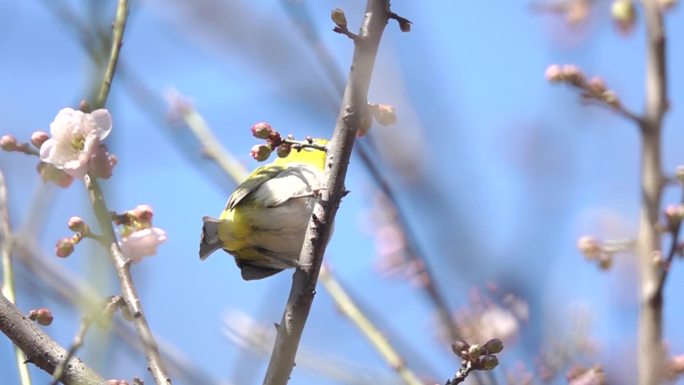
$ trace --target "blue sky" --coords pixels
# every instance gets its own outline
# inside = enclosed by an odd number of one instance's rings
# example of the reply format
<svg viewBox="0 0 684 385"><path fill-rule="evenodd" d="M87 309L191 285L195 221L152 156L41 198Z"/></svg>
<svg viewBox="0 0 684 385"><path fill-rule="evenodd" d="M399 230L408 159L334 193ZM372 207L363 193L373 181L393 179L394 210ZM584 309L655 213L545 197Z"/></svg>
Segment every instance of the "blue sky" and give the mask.
<svg viewBox="0 0 684 385"><path fill-rule="evenodd" d="M592 317L591 334L600 347L595 363L634 365L636 315L634 262L629 255L619 257L613 270L607 273L584 261L575 248L576 237L589 232L605 238L629 236L635 232L638 212L638 135L630 123L600 107L581 105L576 91L547 83L542 75L550 63L576 63L589 75L601 75L631 109L639 112L643 103L644 33L640 20L630 36L619 35L609 20L609 1L600 2L585 25L569 28L560 17L532 13L525 1L416 2L396 0L392 10L414 21L412 32L406 34L390 23L382 41L368 99L396 106L400 123L390 128L375 127L371 133L382 149L376 160L392 184L452 309L467 305L469 289L493 282L530 302L530 321L501 359L508 368L521 359L530 367L544 337L567 327L570 309L586 308ZM230 256L216 255L201 264L196 255L202 215L217 216L234 186L200 155L186 132L170 129L162 113L133 99L124 82L116 77L108 104L115 124L107 143L120 159L113 178L105 183L110 209L124 211L144 202L155 208L155 225L164 228L170 236L157 255L134 267L144 306L155 334L177 347L217 380L233 381L234 360L243 353L221 335L222 316L239 308L266 325L279 320L290 285L289 271L259 282L243 282ZM277 129L300 136L329 136L337 114L335 86L297 30L281 1L248 2L209 0L193 2L152 0L133 4L121 59L158 99L172 87L190 99L224 145L250 169L257 165L247 155L255 140L248 131L253 122L268 121ZM59 109L75 105L89 93L94 76L92 63L72 29L39 0L16 2L0 0L0 111L0 131L26 140L35 129L46 130ZM384 278L376 272L373 241L368 232L367 213L373 204L374 184L356 157L352 159L347 187L353 192L343 200L326 258L383 329L399 343L410 367L442 383L458 366L446 345L434 337L434 315L424 297L404 281ZM344 358L392 374L349 322L339 315L324 290L318 292L302 343L306 349ZM684 100L682 76L684 23L681 8L666 17L671 107L665 123L664 166L670 172L681 162L682 114L677 101ZM68 189L48 188L52 204L41 212L43 226L36 230L40 244L49 256L56 240L69 234L65 223L72 214L92 218L81 182ZM0 167L8 183L12 225L20 227L41 184L34 170L36 160L20 154L0 153ZM349 40L331 32L330 9L344 8L352 30L358 28L363 10L359 1L309 2L312 24L338 67L346 77L353 48ZM82 354L107 377L146 376L144 360L118 347L99 352L91 345ZM82 245L71 258L51 261L96 283L106 295L117 287L113 274L98 273L108 260L93 246ZM673 352L684 351L684 332L675 326L684 315L673 296L684 284L681 269L675 264L666 292L666 336ZM67 306L55 304L56 321L47 331L68 346L80 318ZM67 1L84 20L94 14L105 26L114 15L114 2L85 2ZM19 284L22 311L44 304L50 298L30 295L31 283L26 274ZM16 382L9 343L0 341L0 369ZM260 383L266 365L255 359L239 383ZM296 368L293 383L336 383ZM672 202L679 192L669 191L664 203Z"/></svg>

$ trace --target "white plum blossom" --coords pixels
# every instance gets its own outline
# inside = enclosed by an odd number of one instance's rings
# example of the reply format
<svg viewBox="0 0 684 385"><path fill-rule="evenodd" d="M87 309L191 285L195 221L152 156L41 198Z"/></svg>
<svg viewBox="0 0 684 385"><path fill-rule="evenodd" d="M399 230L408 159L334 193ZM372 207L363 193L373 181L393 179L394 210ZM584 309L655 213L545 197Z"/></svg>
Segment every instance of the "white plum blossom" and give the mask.
<svg viewBox="0 0 684 385"><path fill-rule="evenodd" d="M99 146L100 142L108 136L112 127L112 120L109 111L105 109L100 109L87 113L69 108L63 108L57 115L50 125L51 138L44 142L40 148L40 157L42 161L50 164L72 176L82 178L88 171L89 160Z"/></svg>
<svg viewBox="0 0 684 385"><path fill-rule="evenodd" d="M141 230L135 231L127 236L123 237L120 244L122 252L125 256L135 262L139 262L144 257L154 255L157 253L157 248L162 242L166 241L167 237L166 233L163 229L156 228L146 228Z"/></svg>

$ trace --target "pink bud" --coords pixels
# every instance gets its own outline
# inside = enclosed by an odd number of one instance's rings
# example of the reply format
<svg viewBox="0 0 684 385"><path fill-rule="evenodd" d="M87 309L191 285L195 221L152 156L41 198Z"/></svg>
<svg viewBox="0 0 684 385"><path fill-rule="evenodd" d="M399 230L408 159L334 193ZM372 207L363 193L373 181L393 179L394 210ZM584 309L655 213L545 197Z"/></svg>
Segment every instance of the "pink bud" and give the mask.
<svg viewBox="0 0 684 385"><path fill-rule="evenodd" d="M87 225L83 220L83 219L77 216L76 216L69 218L68 224L68 228L72 231L79 233L84 233L88 231L88 227Z"/></svg>
<svg viewBox="0 0 684 385"><path fill-rule="evenodd" d="M134 217L138 221L147 225L151 224L152 219L154 214L153 210L150 205L142 204L143 205L138 205L135 209L130 211L129 214Z"/></svg>
<svg viewBox="0 0 684 385"><path fill-rule="evenodd" d="M260 139L267 139L272 136L275 132L270 124L264 122L260 122L255 124L251 127L251 131L253 136Z"/></svg>
<svg viewBox="0 0 684 385"><path fill-rule="evenodd" d="M10 135L5 135L0 138L0 148L1 148L6 151L15 151L17 148L18 144L17 140L14 136Z"/></svg>
<svg viewBox="0 0 684 385"><path fill-rule="evenodd" d="M250 152L250 156L254 159L258 161L264 161L268 159L272 151L271 147L269 145L265 145L261 144L263 145L257 145L253 146Z"/></svg>
<svg viewBox="0 0 684 385"><path fill-rule="evenodd" d="M583 236L578 239L577 246L578 250L589 259L593 259L598 258L601 252L601 247L599 241L593 237L589 236Z"/></svg>
<svg viewBox="0 0 684 385"><path fill-rule="evenodd" d="M113 168L117 164L118 160L115 155L110 154L106 145L100 144L91 157L88 166L90 171L96 178L107 179L112 176Z"/></svg>
<svg viewBox="0 0 684 385"><path fill-rule="evenodd" d="M397 121L395 109L393 106L386 104L373 104L372 107L373 116L378 123L384 126L394 125Z"/></svg>
<svg viewBox="0 0 684 385"><path fill-rule="evenodd" d="M56 255L61 258L65 258L72 254L74 250L74 242L72 238L63 238L56 243L55 250Z"/></svg>
<svg viewBox="0 0 684 385"><path fill-rule="evenodd" d="M291 145L287 144L281 144L281 145L277 147L277 156L281 158L284 158L288 156L291 152Z"/></svg>
<svg viewBox="0 0 684 385"><path fill-rule="evenodd" d="M36 148L40 149L43 143L49 139L49 135L45 132L41 131L36 131L32 133L31 138L31 142Z"/></svg>
<svg viewBox="0 0 684 385"><path fill-rule="evenodd" d="M54 318L52 313L50 309L46 308L37 308L39 309L34 309L29 312L29 319L35 321L39 324L43 326L47 326L51 324Z"/></svg>
<svg viewBox="0 0 684 385"><path fill-rule="evenodd" d="M550 82L559 82L563 80L563 72L560 66L556 64L553 64L548 67L545 72L545 78Z"/></svg>

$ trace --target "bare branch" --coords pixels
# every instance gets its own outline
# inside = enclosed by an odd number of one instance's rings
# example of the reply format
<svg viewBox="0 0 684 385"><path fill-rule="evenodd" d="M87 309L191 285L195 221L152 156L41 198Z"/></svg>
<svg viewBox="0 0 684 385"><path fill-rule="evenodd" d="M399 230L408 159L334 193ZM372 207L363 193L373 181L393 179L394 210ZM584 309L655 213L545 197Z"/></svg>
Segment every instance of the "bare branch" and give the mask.
<svg viewBox="0 0 684 385"><path fill-rule="evenodd" d="M110 212L107 207L101 190L95 178L87 174L84 179L90 200L101 228L102 236L108 246L110 256L120 282L122 293L133 319L137 331L147 357L148 367L157 385L172 384L163 366L158 347L142 309L141 303L130 272L130 260L123 255L115 235L112 225Z"/></svg>
<svg viewBox="0 0 684 385"><path fill-rule="evenodd" d="M294 364L295 356L301 335L312 304L317 280L326 243L330 235L331 225L345 191L344 182L348 165L356 134L367 113L367 95L378 46L389 16L389 2L385 0L368 0L365 17L356 42L349 79L345 91L335 130L328 151L324 184L320 198L314 209L306 234L299 260L302 265L294 273L292 286L280 325L277 326L277 337L267 372L263 383L269 385L283 385L287 383Z"/></svg>
<svg viewBox="0 0 684 385"><path fill-rule="evenodd" d="M649 385L661 383L664 372L665 353L662 341L663 328L663 284L659 265L653 263L653 255L661 249L661 238L657 225L661 202L662 190L665 180L662 170L661 137L663 117L667 109L667 95L665 45L665 36L663 26L662 12L658 0L644 0L644 7L647 39L645 96L646 102L644 115L640 126L642 135L641 180L642 197L638 243L638 253L640 269L640 301L638 351L638 384Z"/></svg>
<svg viewBox="0 0 684 385"><path fill-rule="evenodd" d="M2 293L10 303L16 304L16 300L14 278L14 273L11 252L13 242L9 220L7 196L7 191L3 174L0 171L0 257L2 260ZM19 373L20 383L23 385L31 385L31 380L26 364L26 357L20 348L15 345L14 348L16 364Z"/></svg>
<svg viewBox="0 0 684 385"><path fill-rule="evenodd" d="M6 335L26 354L27 362L31 362L43 370L51 374L55 371L60 362L68 355L67 351L59 345L48 335L29 320L10 302L4 296L0 296L0 329ZM67 385L102 385L106 382L79 359L74 357L66 367L62 376L62 382Z"/></svg>

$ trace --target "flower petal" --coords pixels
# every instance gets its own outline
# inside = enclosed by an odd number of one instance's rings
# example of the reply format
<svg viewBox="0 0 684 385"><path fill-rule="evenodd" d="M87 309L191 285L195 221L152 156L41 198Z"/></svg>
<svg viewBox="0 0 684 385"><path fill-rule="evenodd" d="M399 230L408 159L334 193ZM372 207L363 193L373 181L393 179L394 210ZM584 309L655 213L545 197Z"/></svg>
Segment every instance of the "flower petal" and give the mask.
<svg viewBox="0 0 684 385"><path fill-rule="evenodd" d="M98 109L89 114L93 120L97 127L96 129L98 136L99 140L104 140L109 134L111 130L112 126L112 120L111 115L108 110L104 109Z"/></svg>

